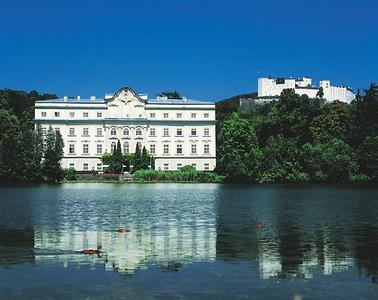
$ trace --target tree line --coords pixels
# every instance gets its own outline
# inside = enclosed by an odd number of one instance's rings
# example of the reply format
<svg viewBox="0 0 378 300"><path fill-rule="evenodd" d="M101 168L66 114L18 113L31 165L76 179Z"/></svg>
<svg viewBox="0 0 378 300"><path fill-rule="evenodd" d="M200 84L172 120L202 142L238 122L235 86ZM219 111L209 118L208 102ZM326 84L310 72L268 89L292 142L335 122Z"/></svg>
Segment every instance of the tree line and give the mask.
<svg viewBox="0 0 378 300"><path fill-rule="evenodd" d="M234 98L216 104L218 120L217 133L217 172L225 176L228 181L267 183L265 182L357 182L378 181L378 87L372 84L362 97L359 92L351 104L336 101L322 105L324 99L310 99L305 95L300 96L290 89L283 91L278 101L262 105L255 105L251 111L241 111Z"/></svg>

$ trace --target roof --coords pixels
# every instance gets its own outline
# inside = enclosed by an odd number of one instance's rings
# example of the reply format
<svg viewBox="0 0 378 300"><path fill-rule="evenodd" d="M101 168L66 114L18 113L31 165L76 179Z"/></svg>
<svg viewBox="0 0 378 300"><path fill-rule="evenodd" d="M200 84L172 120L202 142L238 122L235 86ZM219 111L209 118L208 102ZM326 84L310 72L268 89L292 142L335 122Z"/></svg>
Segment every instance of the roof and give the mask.
<svg viewBox="0 0 378 300"><path fill-rule="evenodd" d="M65 100L64 98L57 98L59 99L40 100L35 102L40 103L50 103L55 104L59 103L76 104L103 104L110 100L110 99L104 100L106 99L82 99L84 98L79 99L75 98L73 99L69 99ZM187 99L184 100L180 99L148 99L146 104L169 104L202 105L210 105L215 104L212 102Z"/></svg>

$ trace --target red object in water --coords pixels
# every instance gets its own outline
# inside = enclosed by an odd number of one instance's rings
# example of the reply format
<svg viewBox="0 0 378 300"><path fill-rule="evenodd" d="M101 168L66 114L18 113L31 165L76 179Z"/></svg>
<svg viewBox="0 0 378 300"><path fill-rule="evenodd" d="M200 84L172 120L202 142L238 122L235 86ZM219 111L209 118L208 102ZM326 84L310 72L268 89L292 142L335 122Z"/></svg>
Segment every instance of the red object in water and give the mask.
<svg viewBox="0 0 378 300"><path fill-rule="evenodd" d="M256 223L258 224L255 224L255 228L258 229L262 228L263 226L264 225L260 223Z"/></svg>
<svg viewBox="0 0 378 300"><path fill-rule="evenodd" d="M92 255L99 254L100 252L99 250L89 249L85 249L87 250L82 250L81 253L87 255Z"/></svg>
<svg viewBox="0 0 378 300"><path fill-rule="evenodd" d="M123 228L119 228L118 230L117 228L117 232L121 233L130 232L130 230Z"/></svg>

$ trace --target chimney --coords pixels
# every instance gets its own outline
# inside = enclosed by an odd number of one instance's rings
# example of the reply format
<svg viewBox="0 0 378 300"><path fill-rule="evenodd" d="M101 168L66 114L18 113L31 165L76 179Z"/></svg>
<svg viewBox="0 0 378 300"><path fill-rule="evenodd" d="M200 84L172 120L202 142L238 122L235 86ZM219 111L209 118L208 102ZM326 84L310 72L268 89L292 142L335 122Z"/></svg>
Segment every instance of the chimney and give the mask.
<svg viewBox="0 0 378 300"><path fill-rule="evenodd" d="M80 101L80 96L77 96L77 100Z"/></svg>
<svg viewBox="0 0 378 300"><path fill-rule="evenodd" d="M64 102L67 102L68 100L68 96L64 96Z"/></svg>
<svg viewBox="0 0 378 300"><path fill-rule="evenodd" d="M90 96L90 100L92 101L96 100L96 96Z"/></svg>

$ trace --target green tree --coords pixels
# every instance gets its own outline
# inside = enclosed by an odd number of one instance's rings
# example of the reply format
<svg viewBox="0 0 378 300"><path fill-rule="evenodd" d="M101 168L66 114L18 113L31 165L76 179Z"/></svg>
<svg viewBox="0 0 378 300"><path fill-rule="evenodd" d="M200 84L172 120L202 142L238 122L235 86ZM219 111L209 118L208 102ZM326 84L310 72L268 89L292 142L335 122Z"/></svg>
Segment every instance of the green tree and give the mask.
<svg viewBox="0 0 378 300"><path fill-rule="evenodd" d="M163 92L159 94L158 95L158 96L163 97L167 97L169 99L182 99L182 96L176 91L166 91L164 92Z"/></svg>
<svg viewBox="0 0 378 300"><path fill-rule="evenodd" d="M334 138L342 140L345 142L349 142L351 139L355 130L356 123L354 114L348 104L338 101L334 101L333 103L327 104L323 107L320 115L314 118L311 124L310 129L314 142L325 143Z"/></svg>
<svg viewBox="0 0 378 300"><path fill-rule="evenodd" d="M261 158L261 154L254 128L250 120L240 118L237 113L233 113L230 117L225 120L221 125L217 139L218 147L218 165L217 170L222 174L227 176L229 180L246 180L255 181L260 163Z"/></svg>
<svg viewBox="0 0 378 300"><path fill-rule="evenodd" d="M320 87L318 93L317 91L316 97L321 98L322 99L324 95L324 92L323 87Z"/></svg>
<svg viewBox="0 0 378 300"><path fill-rule="evenodd" d="M142 165L142 160L141 162L142 157L141 153L140 144L138 143L137 142L135 152L133 160L133 172L134 172L141 169Z"/></svg>
<svg viewBox="0 0 378 300"><path fill-rule="evenodd" d="M112 155L106 154L105 153L102 157L102 162L109 166L104 170L107 172L113 173L120 174L122 173L123 169L124 158L122 154L121 144L119 140L118 140L116 148L114 149Z"/></svg>
<svg viewBox="0 0 378 300"><path fill-rule="evenodd" d="M42 173L44 177L47 182L56 182L62 180L64 176L63 170L60 164L60 162L63 156L63 146L64 146L62 137L60 132L56 131L50 126L46 136L45 145L44 158L42 166Z"/></svg>
<svg viewBox="0 0 378 300"><path fill-rule="evenodd" d="M375 180L378 180L378 150L377 152L378 146L378 135L373 136L369 136L365 138L359 147L357 151L358 156L358 160L362 173L370 177Z"/></svg>
<svg viewBox="0 0 378 300"><path fill-rule="evenodd" d="M146 170L149 169L150 165L150 156L147 151L145 147L143 147L141 158L141 166L140 166L142 170Z"/></svg>

